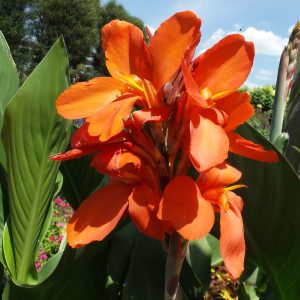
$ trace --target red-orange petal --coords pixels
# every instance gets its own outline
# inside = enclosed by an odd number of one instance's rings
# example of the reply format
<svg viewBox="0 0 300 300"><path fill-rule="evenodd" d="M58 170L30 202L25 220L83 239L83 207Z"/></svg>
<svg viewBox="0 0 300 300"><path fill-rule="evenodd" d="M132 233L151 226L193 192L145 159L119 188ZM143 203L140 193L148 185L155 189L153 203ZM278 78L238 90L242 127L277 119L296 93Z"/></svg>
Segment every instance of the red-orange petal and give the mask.
<svg viewBox="0 0 300 300"><path fill-rule="evenodd" d="M149 47L152 65L152 82L156 89L159 90L163 87L179 68L181 64L185 51L191 46L195 44L195 40L199 39L200 35L200 29L201 21L192 11L183 11L176 14L161 24L151 39Z"/></svg>
<svg viewBox="0 0 300 300"><path fill-rule="evenodd" d="M118 97L124 92L126 88L124 84L119 80L113 78L107 77L98 77L89 81L76 83L76 84L71 86L59 96L56 102L57 110L59 114L68 119L78 119L85 118L89 116L94 115L100 108L109 103L113 101Z"/></svg>
<svg viewBox="0 0 300 300"><path fill-rule="evenodd" d="M214 222L214 212L211 204L202 197L199 189L193 179L187 176L177 176L165 187L163 198L160 204L158 214L158 218L164 221L169 221L177 232L184 238L188 240L196 240L206 235L212 227Z"/></svg>
<svg viewBox="0 0 300 300"><path fill-rule="evenodd" d="M88 130L88 123L84 123L81 127L77 129L73 136L71 140L71 146L73 149L75 148L79 149L89 147L95 146L99 145L100 147L99 137L91 136L89 135Z"/></svg>
<svg viewBox="0 0 300 300"><path fill-rule="evenodd" d="M144 41L144 37L142 31L132 24L125 21L115 20L103 27L101 34L102 40L102 45L106 58L106 65L110 73L113 77L118 78L118 74L129 75L134 74L143 79L150 79L151 73L151 69L149 61L149 55L147 47Z"/></svg>
<svg viewBox="0 0 300 300"><path fill-rule="evenodd" d="M254 47L252 42L246 42L243 36L238 34L232 34L224 38L197 58L194 65L194 77L199 86L200 89L209 88L213 95L223 91L231 90L235 90L242 85L248 76L253 65L254 53Z"/></svg>
<svg viewBox="0 0 300 300"><path fill-rule="evenodd" d="M129 198L129 213L133 222L144 234L154 238L162 240L164 236L163 224L161 220L158 219L156 215L159 203L161 199L159 195L157 194L147 186L144 184L142 185L135 186L133 191Z"/></svg>
<svg viewBox="0 0 300 300"><path fill-rule="evenodd" d="M86 245L94 241L101 241L113 230L121 218L128 205L128 198L132 190L132 186L121 184L111 183L108 185L99 189L88 197L81 205L69 222L67 226L67 236L68 242L71 247L76 248Z"/></svg>
<svg viewBox="0 0 300 300"><path fill-rule="evenodd" d="M219 164L224 162L228 155L229 147L229 142L226 134L222 127L215 124L211 121L201 116L198 110L194 110L191 112L190 133L190 157L193 164L196 169L200 172L205 171Z"/></svg>
<svg viewBox="0 0 300 300"><path fill-rule="evenodd" d="M244 138L237 134L233 132L228 133L228 135L230 142L230 151L236 154L252 159L259 161L273 163L278 161L278 157L277 153L273 150L265 150L262 146Z"/></svg>
<svg viewBox="0 0 300 300"><path fill-rule="evenodd" d="M224 187L228 185L232 184L240 179L242 175L240 171L226 163L223 163L215 167L204 173L199 176L196 181L201 191L204 191L208 189L220 187Z"/></svg>
<svg viewBox="0 0 300 300"><path fill-rule="evenodd" d="M58 161L70 160L84 156L92 153L97 151L98 149L98 147L88 147L84 149L73 149L63 153L59 153L54 155L52 155L49 157L51 160Z"/></svg>
<svg viewBox="0 0 300 300"><path fill-rule="evenodd" d="M245 245L243 223L241 215L239 209L232 204L231 204L229 209L225 211L221 206L220 209L220 229L221 233L220 240L220 247L221 255L224 261L226 267L230 275L235 279L240 276L244 269Z"/></svg>
<svg viewBox="0 0 300 300"><path fill-rule="evenodd" d="M129 116L135 103L138 99L138 97L125 94L117 99L117 100L108 104L104 106L94 115L85 120L89 123L88 132L91 136L100 136L99 140L103 142L118 134L122 131L124 127L124 123L123 119Z"/></svg>
<svg viewBox="0 0 300 300"><path fill-rule="evenodd" d="M240 125L246 122L254 113L254 109L250 102L250 94L245 92L244 93L234 92L224 97L216 100L216 108L222 110L227 113L229 117L225 126L224 127L224 131L231 131L235 129Z"/></svg>
<svg viewBox="0 0 300 300"><path fill-rule="evenodd" d="M158 107L154 107L149 109L145 109L136 111L132 114L133 119L137 122L137 124L143 125L145 123L150 121L153 122L161 122L165 121L168 117L172 108L173 107L169 106L165 105L165 106Z"/></svg>

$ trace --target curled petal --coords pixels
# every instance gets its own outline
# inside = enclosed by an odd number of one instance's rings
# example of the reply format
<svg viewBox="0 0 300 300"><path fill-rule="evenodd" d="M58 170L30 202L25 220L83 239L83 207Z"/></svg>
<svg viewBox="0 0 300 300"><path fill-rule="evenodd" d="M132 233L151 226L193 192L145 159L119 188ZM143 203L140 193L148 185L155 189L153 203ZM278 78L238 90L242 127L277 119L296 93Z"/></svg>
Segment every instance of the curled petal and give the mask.
<svg viewBox="0 0 300 300"><path fill-rule="evenodd" d="M145 234L151 237L162 240L164 236L163 226L163 222L157 218L156 214L157 212L159 203L161 199L158 194L154 193L149 187L144 184L142 185L135 186L133 191L129 198L129 213L132 220L139 229Z"/></svg>
<svg viewBox="0 0 300 300"><path fill-rule="evenodd" d="M141 162L140 157L130 152L125 148L121 145L109 145L108 147L94 156L91 165L100 173L104 174L121 179L125 182L133 182L140 181L140 176Z"/></svg>
<svg viewBox="0 0 300 300"><path fill-rule="evenodd" d="M225 112L229 116L226 124L224 127L224 131L231 131L236 129L240 125L246 122L254 113L254 109L250 102L250 94L245 92L245 93L234 92L224 97L216 100L216 107Z"/></svg>
<svg viewBox="0 0 300 300"><path fill-rule="evenodd" d="M252 159L259 161L273 163L271 162L276 162L278 161L278 157L277 153L273 150L265 150L262 146L251 141L243 138L239 135L235 133L231 132L228 135L230 142L230 151L236 154Z"/></svg>
<svg viewBox="0 0 300 300"><path fill-rule="evenodd" d="M206 235L212 227L214 222L214 212L210 203L203 198L195 182L189 176L177 176L166 187L164 193L163 198L160 204L158 214L158 218L164 221L169 221L177 232L183 237L188 240L196 240Z"/></svg>
<svg viewBox="0 0 300 300"><path fill-rule="evenodd" d="M123 93L126 89L125 85L119 80L113 78L105 77L98 77L89 81L76 83L75 85L71 86L59 96L56 102L57 110L59 114L68 119L78 119L85 118L89 116L94 115L100 108L113 101Z"/></svg>
<svg viewBox="0 0 300 300"><path fill-rule="evenodd" d="M177 13L161 24L159 28L157 29L150 42L149 49L151 55L152 69L152 82L157 90L160 90L170 79L179 68L187 48L195 44L194 40L199 40L201 20L196 15L190 11L186 11Z"/></svg>
<svg viewBox="0 0 300 300"><path fill-rule="evenodd" d="M99 189L88 197L81 205L69 222L67 226L67 239L71 247L76 248L81 247L95 241L101 241L113 230L121 218L128 205L128 198L132 190L132 186L121 184L111 183L108 185Z"/></svg>
<svg viewBox="0 0 300 300"><path fill-rule="evenodd" d="M231 276L235 279L239 277L244 269L245 245L243 223L241 215L240 210L231 203L230 207L231 208L225 211L221 206L220 209L220 229L221 233L220 240L220 247L221 255L224 261L226 267Z"/></svg>
<svg viewBox="0 0 300 300"><path fill-rule="evenodd" d="M194 70L193 74L195 79L199 86L199 89L209 88L213 95L217 94L217 93L229 90L235 90L241 86L248 76L253 65L254 53L254 47L252 42L246 42L243 36L238 34L232 34L224 38L197 58L194 63Z"/></svg>
<svg viewBox="0 0 300 300"><path fill-rule="evenodd" d="M139 97L124 95L120 97L115 101L110 103L103 107L94 115L86 119L89 124L88 131L91 136L100 136L99 140L103 142L118 134L122 131L124 127L124 123L123 119L128 117L131 112L134 105L138 98Z"/></svg>
<svg viewBox="0 0 300 300"><path fill-rule="evenodd" d="M205 190L217 187L224 187L233 183L237 181L241 178L241 172L233 167L226 163L223 163L219 165L200 175L197 180L197 183L200 188L201 191L205 191Z"/></svg>
<svg viewBox="0 0 300 300"><path fill-rule="evenodd" d="M226 134L222 127L218 126L208 119L202 117L198 110L193 110L191 114L190 131L190 157L193 164L196 169L200 172L207 170L219 164L224 162L228 155L229 146L229 142Z"/></svg>
<svg viewBox="0 0 300 300"><path fill-rule="evenodd" d="M143 79L150 79L151 74L150 71L151 70L148 50L144 41L144 37L142 31L132 24L125 21L114 20L103 27L101 34L102 41L102 45L106 58L106 65L110 73L113 77L118 78L119 73L126 75L134 74Z"/></svg>
<svg viewBox="0 0 300 300"><path fill-rule="evenodd" d="M161 122L165 121L168 117L172 108L173 107L169 106L165 105L160 107L148 109L139 110L133 113L132 115L133 119L137 122L137 124L143 125L145 123L150 121L155 122Z"/></svg>

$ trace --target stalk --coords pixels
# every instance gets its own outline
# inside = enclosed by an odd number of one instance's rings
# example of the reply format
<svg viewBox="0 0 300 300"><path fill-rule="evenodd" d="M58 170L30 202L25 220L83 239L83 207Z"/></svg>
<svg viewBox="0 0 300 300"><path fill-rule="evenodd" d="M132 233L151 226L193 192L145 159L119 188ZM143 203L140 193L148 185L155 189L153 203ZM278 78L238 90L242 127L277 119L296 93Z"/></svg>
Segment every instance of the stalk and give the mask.
<svg viewBox="0 0 300 300"><path fill-rule="evenodd" d="M180 300L181 298L179 283L179 278L182 266L185 256L188 244L188 241L183 239L176 231L169 237L169 243L167 259L166 267L165 280L165 289L164 300Z"/></svg>
<svg viewBox="0 0 300 300"><path fill-rule="evenodd" d="M277 137L282 131L284 117L287 97L288 97L292 84L293 77L295 73L296 64L296 60L300 43L300 21L298 21L294 27L290 36L288 44L284 49L281 56L278 73L276 85L276 90L273 108L273 114L271 126L270 136L270 140L273 144Z"/></svg>

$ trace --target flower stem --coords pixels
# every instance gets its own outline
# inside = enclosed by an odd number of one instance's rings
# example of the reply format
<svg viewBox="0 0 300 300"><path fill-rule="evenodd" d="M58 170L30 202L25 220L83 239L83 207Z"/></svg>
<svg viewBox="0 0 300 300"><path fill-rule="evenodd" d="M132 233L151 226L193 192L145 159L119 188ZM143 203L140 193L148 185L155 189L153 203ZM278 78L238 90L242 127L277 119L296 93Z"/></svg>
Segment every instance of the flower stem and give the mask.
<svg viewBox="0 0 300 300"><path fill-rule="evenodd" d="M188 244L188 241L183 239L176 231L169 237L169 243L167 261L166 265L165 282L165 293L164 300L180 300L179 278L181 269L185 256Z"/></svg>

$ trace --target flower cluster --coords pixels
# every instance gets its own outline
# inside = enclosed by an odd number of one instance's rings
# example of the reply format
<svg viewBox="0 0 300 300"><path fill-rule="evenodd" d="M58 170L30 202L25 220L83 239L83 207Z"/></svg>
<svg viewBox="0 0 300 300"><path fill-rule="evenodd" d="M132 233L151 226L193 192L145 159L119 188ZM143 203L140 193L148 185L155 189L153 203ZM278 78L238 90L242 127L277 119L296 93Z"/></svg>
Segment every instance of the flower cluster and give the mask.
<svg viewBox="0 0 300 300"><path fill-rule="evenodd" d="M97 190L89 196L75 213L67 226L68 243L73 247L79 247L105 238L115 227L122 217L130 217L133 223L146 235L160 240L176 231L186 240L197 240L209 233L215 221L215 213L220 214L220 246L225 265L232 277L236 278L242 273L245 251L243 224L241 213L243 205L242 199L232 191L245 185L235 183L241 178L241 172L225 162L230 152L264 162L276 162L276 153L241 137L234 130L253 115L254 109L250 103L249 94L236 91L246 79L253 64L254 52L253 44L237 34L230 35L193 60L195 49L200 40L200 29L201 21L193 12L185 11L173 15L158 28L153 36L149 33L149 44L145 43L143 33L131 23L115 20L102 29L102 45L106 58L106 65L112 77L97 78L73 85L58 97L57 106L58 113L69 119L85 119L85 123L75 133L71 142L72 150L52 156L52 160L63 160L76 158L93 153L92 167L111 178L109 184ZM192 168L198 173L197 179L188 176Z"/></svg>

